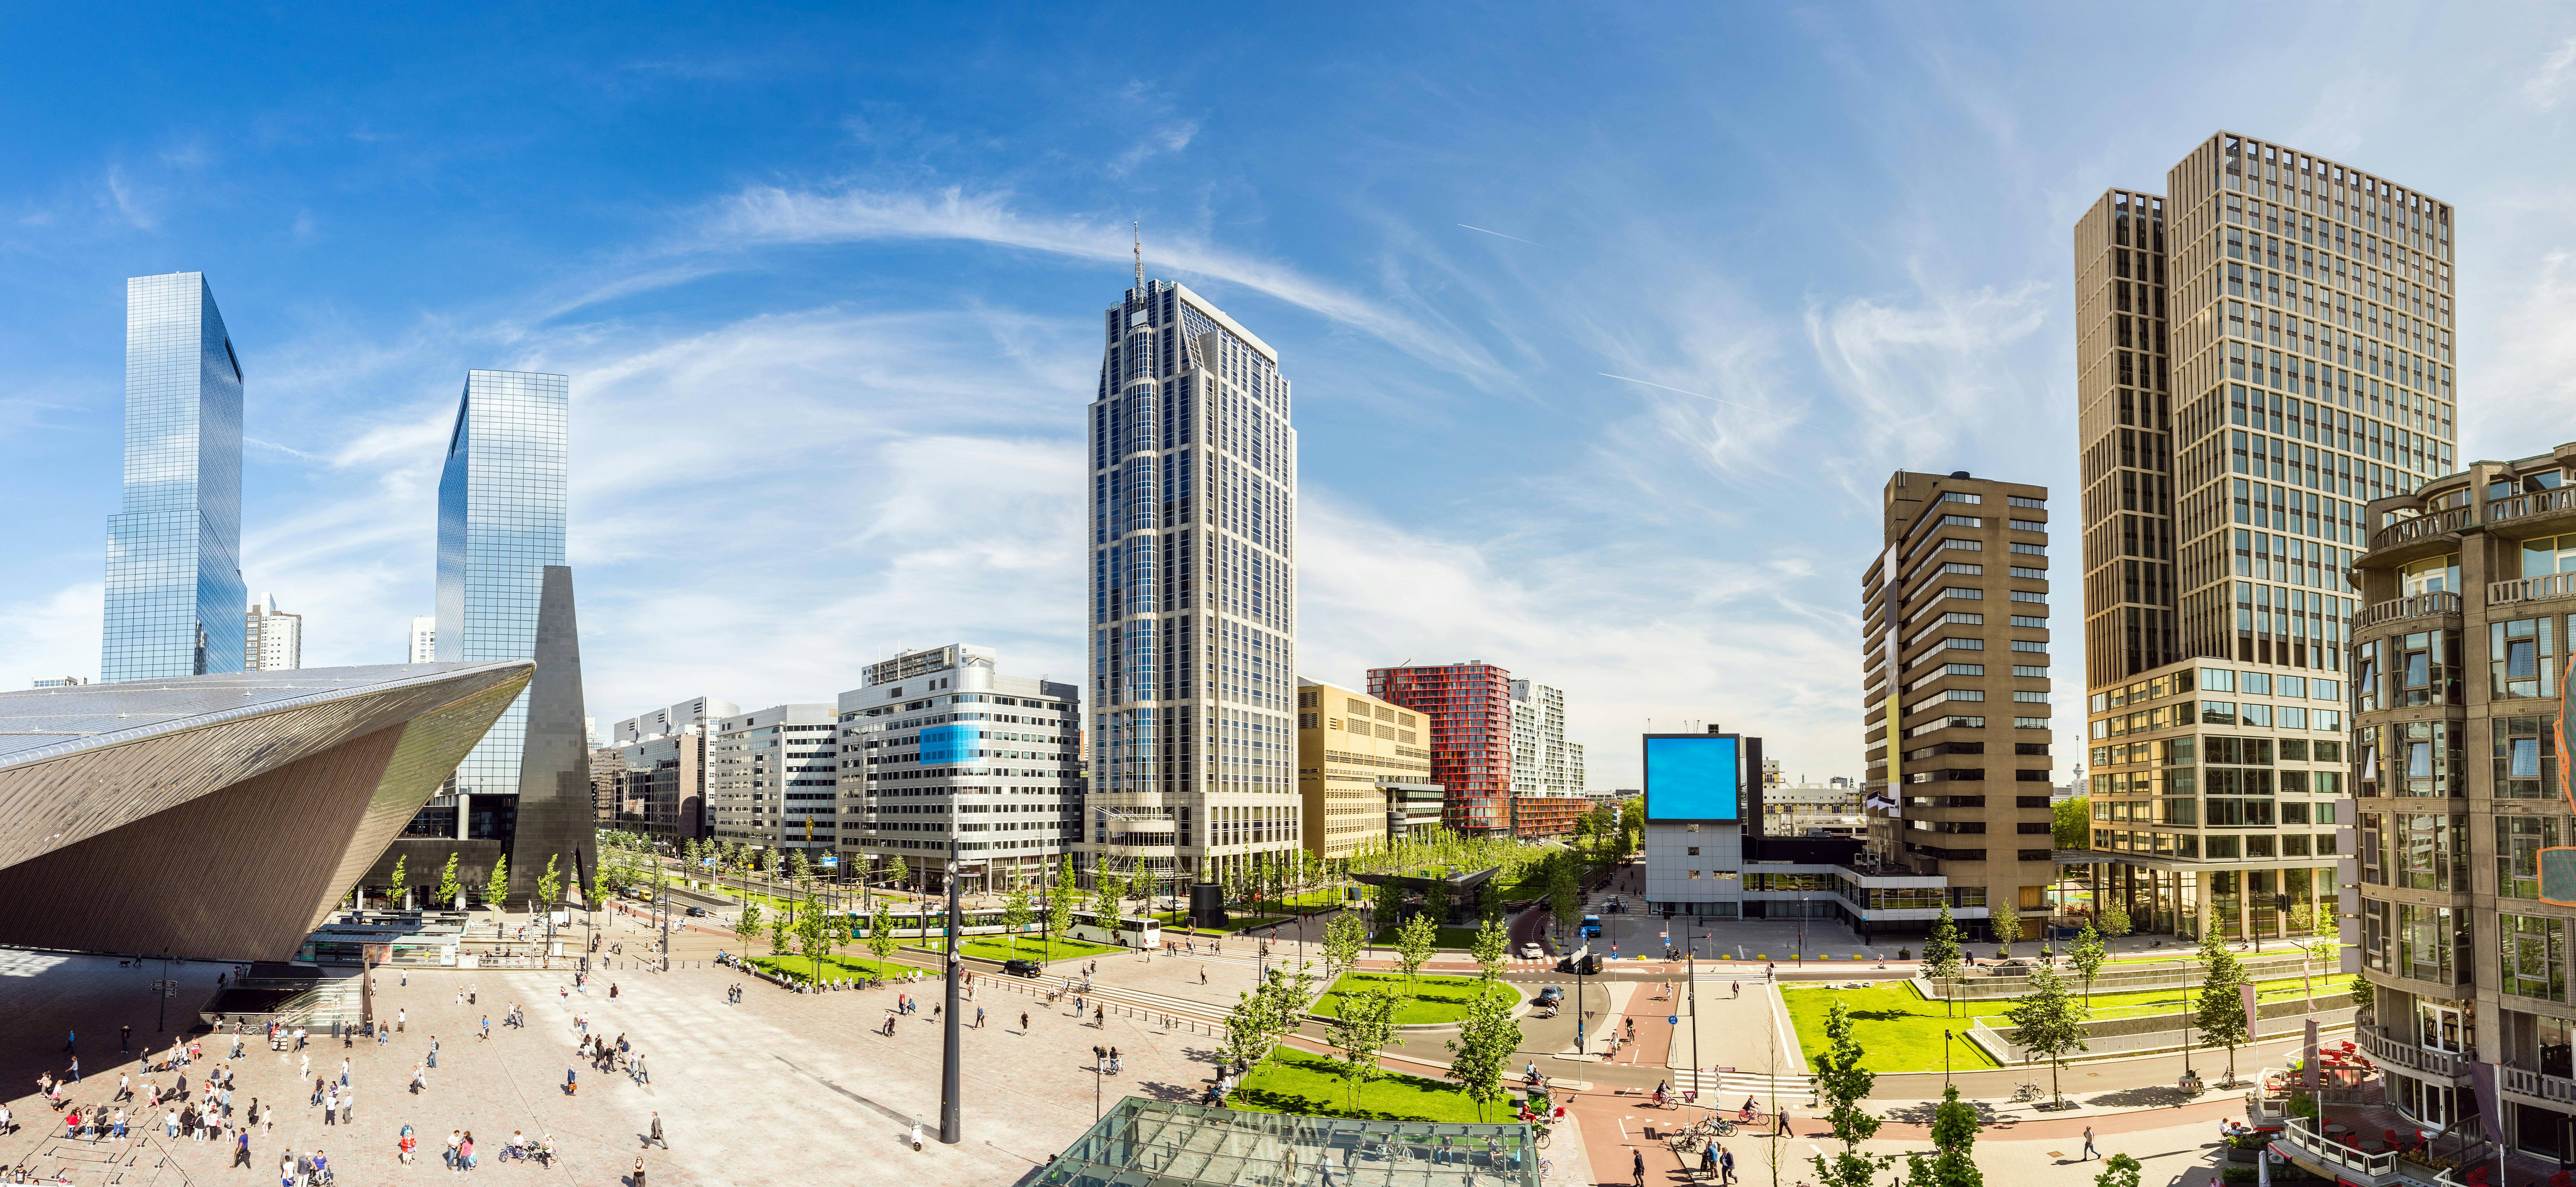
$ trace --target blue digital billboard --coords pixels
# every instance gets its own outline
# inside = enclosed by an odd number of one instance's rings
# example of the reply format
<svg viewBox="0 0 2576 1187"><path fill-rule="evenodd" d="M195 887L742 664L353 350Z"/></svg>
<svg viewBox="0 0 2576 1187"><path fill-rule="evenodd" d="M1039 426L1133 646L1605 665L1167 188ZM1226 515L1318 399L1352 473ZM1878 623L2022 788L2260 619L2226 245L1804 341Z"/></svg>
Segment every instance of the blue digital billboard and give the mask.
<svg viewBox="0 0 2576 1187"><path fill-rule="evenodd" d="M1732 822L1742 820L1739 738L1726 735L1647 736L1644 755L1645 815L1650 822Z"/></svg>

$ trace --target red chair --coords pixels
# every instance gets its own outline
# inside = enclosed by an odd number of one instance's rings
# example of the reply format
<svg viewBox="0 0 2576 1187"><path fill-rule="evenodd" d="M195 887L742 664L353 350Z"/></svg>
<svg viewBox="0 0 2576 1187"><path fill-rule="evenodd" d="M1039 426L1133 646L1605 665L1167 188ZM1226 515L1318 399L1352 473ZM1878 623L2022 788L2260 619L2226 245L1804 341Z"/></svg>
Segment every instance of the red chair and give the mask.
<svg viewBox="0 0 2576 1187"><path fill-rule="evenodd" d="M2490 1187L2490 1181L2489 1168L2482 1164L2470 1170L2464 1181L2470 1187Z"/></svg>

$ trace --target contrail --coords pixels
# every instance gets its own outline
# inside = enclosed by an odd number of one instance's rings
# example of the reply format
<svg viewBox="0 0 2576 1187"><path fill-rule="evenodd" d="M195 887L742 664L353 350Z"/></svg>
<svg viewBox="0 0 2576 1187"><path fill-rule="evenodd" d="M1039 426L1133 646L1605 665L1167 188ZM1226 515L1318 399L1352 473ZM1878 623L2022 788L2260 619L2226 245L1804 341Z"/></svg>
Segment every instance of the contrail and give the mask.
<svg viewBox="0 0 2576 1187"><path fill-rule="evenodd" d="M1636 383L1706 400L1759 412L1766 412L1767 410L1716 397L1709 396L1639 379L1606 373L1595 373L1601 376Z"/></svg>
<svg viewBox="0 0 2576 1187"><path fill-rule="evenodd" d="M1456 224L1462 228L1487 234L1534 246L1542 246L1531 241L1513 236L1466 224Z"/></svg>

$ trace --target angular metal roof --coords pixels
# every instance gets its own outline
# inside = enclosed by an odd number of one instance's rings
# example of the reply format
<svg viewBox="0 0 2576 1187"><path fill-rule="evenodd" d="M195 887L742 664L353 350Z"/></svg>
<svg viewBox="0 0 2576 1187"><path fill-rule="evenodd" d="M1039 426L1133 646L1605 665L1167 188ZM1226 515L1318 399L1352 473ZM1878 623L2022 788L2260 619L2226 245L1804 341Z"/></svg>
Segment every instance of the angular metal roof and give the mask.
<svg viewBox="0 0 2576 1187"><path fill-rule="evenodd" d="M484 669L496 671L527 666L516 661L497 663L444 663L364 666L252 672L84 685L0 693L0 767L55 758L67 747L102 746L153 735L175 725L204 725L365 691L389 691L410 686L442 683Z"/></svg>

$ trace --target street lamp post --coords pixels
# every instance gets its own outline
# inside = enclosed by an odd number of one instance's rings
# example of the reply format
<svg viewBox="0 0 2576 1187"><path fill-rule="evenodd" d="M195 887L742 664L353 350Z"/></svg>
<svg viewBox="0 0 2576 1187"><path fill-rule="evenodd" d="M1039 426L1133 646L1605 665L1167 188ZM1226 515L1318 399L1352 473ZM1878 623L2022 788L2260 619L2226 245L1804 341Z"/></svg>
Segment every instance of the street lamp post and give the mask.
<svg viewBox="0 0 2576 1187"><path fill-rule="evenodd" d="M962 962L960 916L961 907L957 831L950 828L947 873L945 1024L942 1068L940 1142L954 1145L962 1141L961 1095L962 1087L960 1007Z"/></svg>
<svg viewBox="0 0 2576 1187"><path fill-rule="evenodd" d="M1950 1043L1953 1037L1953 1031L1945 1027L1943 1053L1945 1085L1945 1089L1949 1087L1951 1083Z"/></svg>

